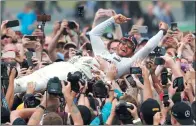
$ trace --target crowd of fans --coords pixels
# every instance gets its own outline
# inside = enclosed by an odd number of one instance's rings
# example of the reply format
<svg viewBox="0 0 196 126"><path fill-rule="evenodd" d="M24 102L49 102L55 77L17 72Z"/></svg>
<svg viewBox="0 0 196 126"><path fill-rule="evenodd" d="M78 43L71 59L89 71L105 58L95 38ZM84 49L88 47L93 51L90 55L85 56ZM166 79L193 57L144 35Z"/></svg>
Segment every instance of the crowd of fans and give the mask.
<svg viewBox="0 0 196 126"><path fill-rule="evenodd" d="M87 26L81 29L79 22L64 20L55 22L51 35L44 35L44 25L48 20L46 15L42 15L42 19L38 19L43 23L32 29L32 34L27 35L23 34L19 31L15 31L11 29L10 21L6 20L2 22L1 27L1 120L1 124L14 125L124 125L128 124L141 125L194 125L196 120L195 81L196 60L195 45L195 32L181 32L176 23L169 22L171 25L161 21L157 22L157 29L156 33L149 33L154 37L143 35L148 26L136 25L126 25L131 31L125 35L121 28L121 24L129 23L132 19L117 13L111 9L99 9L96 13L91 26ZM82 17L82 7L77 14ZM26 20L21 16L22 22ZM144 22L148 19L143 18Z"/></svg>

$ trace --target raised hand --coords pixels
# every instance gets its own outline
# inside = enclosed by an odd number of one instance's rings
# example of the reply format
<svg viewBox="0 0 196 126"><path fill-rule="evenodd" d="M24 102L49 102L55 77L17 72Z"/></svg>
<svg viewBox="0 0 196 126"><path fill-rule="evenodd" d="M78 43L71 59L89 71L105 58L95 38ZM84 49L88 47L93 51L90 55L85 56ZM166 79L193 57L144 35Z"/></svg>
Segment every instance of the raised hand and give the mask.
<svg viewBox="0 0 196 126"><path fill-rule="evenodd" d="M117 22L117 24L128 23L126 22L132 19L130 18L128 18L122 15L122 14L118 14L114 16L113 16L116 24Z"/></svg>

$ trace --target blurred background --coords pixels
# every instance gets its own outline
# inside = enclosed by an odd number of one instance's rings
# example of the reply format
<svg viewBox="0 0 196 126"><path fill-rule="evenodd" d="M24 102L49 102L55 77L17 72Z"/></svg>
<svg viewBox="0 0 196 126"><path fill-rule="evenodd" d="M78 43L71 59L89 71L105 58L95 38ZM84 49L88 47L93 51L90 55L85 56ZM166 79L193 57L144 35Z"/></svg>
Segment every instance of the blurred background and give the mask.
<svg viewBox="0 0 196 126"><path fill-rule="evenodd" d="M65 0L53 1L38 1L16 0L5 1L1 1L1 20L11 20L16 19L17 14L23 12L25 7L27 3L32 5L32 9L37 14L41 14L43 13L50 14L52 20L46 24L45 30L46 34L50 33L52 30L54 21L59 21L63 19L72 20L76 20L80 23L81 27L88 25L92 25L93 20L96 12L99 8L109 9L109 8L113 9L117 12L127 16L133 19L130 22L122 26L123 32L128 32L133 24L137 24L137 23L149 26L149 32L156 31L156 28L152 26L156 24L161 20L166 22L169 24L172 22L177 22L180 30L185 31L195 31L195 1L171 1L167 0L157 1L103 1L69 1ZM77 8L79 5L83 5L85 10L84 18L80 19L77 16ZM15 29L19 31L20 27L17 27Z"/></svg>

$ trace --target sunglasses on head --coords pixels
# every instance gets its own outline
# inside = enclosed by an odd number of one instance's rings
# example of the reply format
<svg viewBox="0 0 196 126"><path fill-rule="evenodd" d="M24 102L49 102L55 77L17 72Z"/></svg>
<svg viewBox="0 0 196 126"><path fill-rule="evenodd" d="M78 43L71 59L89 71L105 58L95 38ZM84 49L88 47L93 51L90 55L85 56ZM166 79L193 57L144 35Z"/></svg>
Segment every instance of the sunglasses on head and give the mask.
<svg viewBox="0 0 196 126"><path fill-rule="evenodd" d="M1 40L3 40L5 38L12 38L10 36L4 35L2 37L1 35Z"/></svg>

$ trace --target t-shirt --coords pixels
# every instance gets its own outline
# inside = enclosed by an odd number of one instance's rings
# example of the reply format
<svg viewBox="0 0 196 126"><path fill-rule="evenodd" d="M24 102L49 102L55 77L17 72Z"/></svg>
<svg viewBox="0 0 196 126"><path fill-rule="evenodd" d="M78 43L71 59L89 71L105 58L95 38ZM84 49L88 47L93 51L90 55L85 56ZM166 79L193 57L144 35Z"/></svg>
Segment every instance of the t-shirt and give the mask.
<svg viewBox="0 0 196 126"><path fill-rule="evenodd" d="M34 11L29 11L31 12L27 13L22 12L17 15L17 17L20 21L21 25L21 30L22 34L31 35L33 31L33 29L29 29L29 26L33 24L36 20L37 16L36 18L36 15Z"/></svg>

